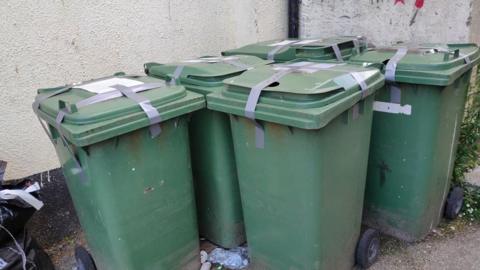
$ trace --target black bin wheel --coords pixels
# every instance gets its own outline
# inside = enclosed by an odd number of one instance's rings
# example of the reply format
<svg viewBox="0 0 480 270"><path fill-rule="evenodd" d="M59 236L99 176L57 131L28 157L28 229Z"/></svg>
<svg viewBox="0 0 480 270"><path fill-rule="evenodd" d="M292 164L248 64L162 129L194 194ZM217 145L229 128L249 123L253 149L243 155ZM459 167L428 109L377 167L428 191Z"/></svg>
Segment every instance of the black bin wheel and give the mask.
<svg viewBox="0 0 480 270"><path fill-rule="evenodd" d="M464 193L463 188L459 187L453 187L449 193L447 199L446 198L444 217L450 220L456 219L460 213L463 205L464 199Z"/></svg>
<svg viewBox="0 0 480 270"><path fill-rule="evenodd" d="M77 270L94 270L98 269L96 267L93 259L89 252L83 247L78 245L75 249L75 258L76 262Z"/></svg>
<svg viewBox="0 0 480 270"><path fill-rule="evenodd" d="M380 251L380 234L377 230L369 228L364 231L361 236L357 245L356 254L356 262L358 266L362 269L368 269L371 265L375 263L378 258Z"/></svg>

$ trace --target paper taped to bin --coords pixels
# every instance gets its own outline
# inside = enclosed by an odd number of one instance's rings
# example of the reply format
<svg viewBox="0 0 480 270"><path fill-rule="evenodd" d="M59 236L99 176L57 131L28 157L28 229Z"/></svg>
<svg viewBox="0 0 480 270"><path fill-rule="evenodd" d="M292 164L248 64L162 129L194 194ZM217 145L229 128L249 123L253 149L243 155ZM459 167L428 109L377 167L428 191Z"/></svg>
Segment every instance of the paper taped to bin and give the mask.
<svg viewBox="0 0 480 270"><path fill-rule="evenodd" d="M403 105L395 103L389 103L385 102L375 101L373 105L374 112L375 111L387 113L396 114L411 115L412 111L412 109L411 105Z"/></svg>
<svg viewBox="0 0 480 270"><path fill-rule="evenodd" d="M118 85L122 85L126 87L130 87L140 85L145 83L140 81L124 78L111 78L109 79L103 80L76 86L76 88L80 88L90 92L100 94L111 91L115 91L116 89L111 86Z"/></svg>

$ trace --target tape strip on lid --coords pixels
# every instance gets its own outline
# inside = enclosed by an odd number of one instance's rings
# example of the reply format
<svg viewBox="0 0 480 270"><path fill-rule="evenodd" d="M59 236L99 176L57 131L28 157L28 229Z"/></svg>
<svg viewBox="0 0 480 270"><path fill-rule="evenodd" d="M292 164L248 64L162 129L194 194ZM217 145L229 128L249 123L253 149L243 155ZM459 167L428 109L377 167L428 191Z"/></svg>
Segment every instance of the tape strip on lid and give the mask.
<svg viewBox="0 0 480 270"><path fill-rule="evenodd" d="M402 47L397 50L395 54L389 61L386 66L385 73L385 80L390 82L394 82L395 80L395 75L398 63L407 53L408 49L404 47Z"/></svg>
<svg viewBox="0 0 480 270"><path fill-rule="evenodd" d="M290 64L283 64L274 66L274 68L277 72L270 77L263 81L262 81L251 88L244 110L245 112L245 116L253 121L255 125L255 133L256 147L260 149L264 149L264 130L261 124L255 120L255 110L259 100L262 91L273 83L278 82L283 77L294 72L302 72L311 73L341 65L344 64L327 64L302 61ZM345 74L352 77L361 87L363 94L367 87L365 82L361 74L356 72ZM348 88L345 84L344 88Z"/></svg>
<svg viewBox="0 0 480 270"><path fill-rule="evenodd" d="M111 80L114 78L102 78L86 84L71 84L44 96L37 97L33 105L34 110L38 111L40 103L52 97L66 92L74 88L88 88L84 90L100 93L96 95L78 102L74 105L77 109L83 107L115 98L125 96L137 102L149 119L150 123L150 131L153 138L160 134L160 129L159 124L161 120L160 116L157 110L151 105L149 100L135 93L138 92L166 86L162 83L147 83L137 84L135 80L121 81L133 86L117 85L108 85L111 83L119 82L119 80ZM66 115L70 113L67 108L61 108L58 112L55 120L58 133L60 138L66 147L75 165L71 172L74 175L78 175L81 181L86 183L87 179L84 170L62 131L61 125ZM53 142L53 139L44 124L42 120L38 118L42 127ZM98 85L102 85L106 88L103 90L98 87Z"/></svg>

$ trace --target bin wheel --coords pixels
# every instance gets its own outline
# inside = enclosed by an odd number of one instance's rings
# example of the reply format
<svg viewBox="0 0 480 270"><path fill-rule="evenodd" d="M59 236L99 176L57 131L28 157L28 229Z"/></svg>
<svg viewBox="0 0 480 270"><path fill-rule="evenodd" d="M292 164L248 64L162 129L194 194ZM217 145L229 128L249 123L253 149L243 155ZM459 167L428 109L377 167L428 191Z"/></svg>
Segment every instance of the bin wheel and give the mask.
<svg viewBox="0 0 480 270"><path fill-rule="evenodd" d="M375 263L378 258L380 251L380 234L377 230L369 228L363 232L357 245L356 254L356 262L358 266L362 269L366 269L370 267L374 263Z"/></svg>
<svg viewBox="0 0 480 270"><path fill-rule="evenodd" d="M456 218L457 218L461 211L463 205L464 197L464 193L463 188L459 187L454 187L449 193L446 202L445 207L445 211L444 215L446 219L452 220Z"/></svg>
<svg viewBox="0 0 480 270"><path fill-rule="evenodd" d="M96 267L93 259L89 252L83 247L78 245L75 249L75 257L77 270L94 270L98 269Z"/></svg>

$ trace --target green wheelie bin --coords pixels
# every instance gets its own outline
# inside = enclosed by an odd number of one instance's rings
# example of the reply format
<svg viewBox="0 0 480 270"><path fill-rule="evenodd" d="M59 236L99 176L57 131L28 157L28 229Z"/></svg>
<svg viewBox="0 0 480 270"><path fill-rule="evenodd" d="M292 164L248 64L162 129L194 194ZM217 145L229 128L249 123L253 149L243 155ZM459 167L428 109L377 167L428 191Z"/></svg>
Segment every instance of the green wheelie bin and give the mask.
<svg viewBox="0 0 480 270"><path fill-rule="evenodd" d="M365 38L360 36L341 36L321 39L301 39L273 40L247 45L243 47L222 52L222 55L228 56L237 55L251 55L259 57L263 59L272 60L276 62L285 62L297 59L309 59L315 61L335 60L341 62L348 59L352 56L367 50L367 42Z"/></svg>
<svg viewBox="0 0 480 270"><path fill-rule="evenodd" d="M245 242L245 236L241 203L238 187L238 183L229 120L227 115L214 111L204 109L194 113L189 124L190 141L194 182L197 202L197 212L200 235L212 242L226 248L233 248ZM240 55L225 57L203 57L186 61L166 64L149 63L145 64L145 72L150 76L156 77L181 84L191 91L204 95L221 91L224 87L222 81L225 79L237 76L249 69L271 63L272 62L252 56Z"/></svg>
<svg viewBox="0 0 480 270"><path fill-rule="evenodd" d="M472 67L479 62L479 48L473 44L427 44L414 47L402 46L374 49L352 58L351 62L359 63L366 66L375 65L385 73L387 83L385 88L377 93L374 105L374 113L365 200L365 224L388 234L407 241L420 240L439 224L443 214L450 219L455 218L461 210L463 199L463 192L461 188L449 188L454 163L460 125L462 121L467 91L469 85Z"/></svg>
<svg viewBox="0 0 480 270"><path fill-rule="evenodd" d="M355 250L360 233L373 107L373 93L384 85L384 78L378 70L347 64L298 62L254 68L235 78L225 80L226 87L223 91L207 95L207 108L229 114L238 173L240 190L252 269L298 270L327 269L350 269L354 266Z"/></svg>
<svg viewBox="0 0 480 270"><path fill-rule="evenodd" d="M54 88L39 90L33 107L50 137L59 158L75 208L86 237L93 259L83 249L77 250L77 264L86 269L92 269L94 263L99 270L140 269L146 270L157 269L198 270L200 266L198 237L188 138L188 113L205 108L205 100L203 96L186 90L183 86L167 86L164 81L146 76L133 76L117 75L91 81Z"/></svg>

